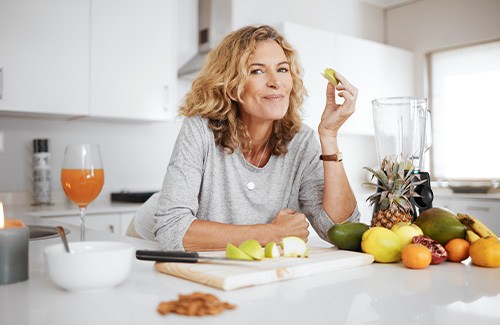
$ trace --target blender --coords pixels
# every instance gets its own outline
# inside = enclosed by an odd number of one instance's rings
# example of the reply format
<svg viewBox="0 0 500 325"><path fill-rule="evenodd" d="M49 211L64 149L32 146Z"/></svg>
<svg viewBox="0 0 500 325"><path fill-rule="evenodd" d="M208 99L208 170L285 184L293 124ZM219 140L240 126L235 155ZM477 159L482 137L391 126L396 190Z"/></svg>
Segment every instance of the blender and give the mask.
<svg viewBox="0 0 500 325"><path fill-rule="evenodd" d="M413 172L415 176L413 179L414 182L426 180L415 187L416 196L412 196L411 202L414 207L418 208L419 212L432 208L433 194L431 187L429 173L424 171L424 155L429 148L431 143L430 124L430 112L428 109L426 98L404 97L390 97L377 99L372 101L376 147L379 161L381 161L387 156L402 156L412 161L414 168ZM413 219L417 218L416 209L413 209Z"/></svg>

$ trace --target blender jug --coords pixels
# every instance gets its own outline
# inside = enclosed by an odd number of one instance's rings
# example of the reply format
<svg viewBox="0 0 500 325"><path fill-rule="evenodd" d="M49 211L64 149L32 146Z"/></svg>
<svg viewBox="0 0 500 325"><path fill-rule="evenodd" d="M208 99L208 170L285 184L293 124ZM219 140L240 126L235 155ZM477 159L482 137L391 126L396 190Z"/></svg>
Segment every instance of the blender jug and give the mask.
<svg viewBox="0 0 500 325"><path fill-rule="evenodd" d="M430 142L428 137L430 129L430 113L427 108L427 99L423 98L403 97L393 97L376 99L372 101L376 144L378 157L380 162L387 156L402 156L412 161L416 171L421 171L424 167L424 154L429 148Z"/></svg>
<svg viewBox="0 0 500 325"><path fill-rule="evenodd" d="M412 198L412 204L419 208L420 212L432 207L433 195L430 184L430 176L428 172L424 172L424 158L425 152L430 148L430 111L428 110L426 98L404 97L391 97L372 100L375 136L378 158L380 162L387 156L401 156L412 161L414 167L415 181L426 179L426 182L416 187L415 190L417 196Z"/></svg>

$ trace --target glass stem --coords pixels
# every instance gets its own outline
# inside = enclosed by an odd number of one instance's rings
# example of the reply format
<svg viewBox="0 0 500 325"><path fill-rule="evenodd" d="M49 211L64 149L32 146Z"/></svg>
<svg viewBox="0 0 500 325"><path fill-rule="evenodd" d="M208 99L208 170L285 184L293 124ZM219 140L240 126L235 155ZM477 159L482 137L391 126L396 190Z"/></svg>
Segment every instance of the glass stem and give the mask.
<svg viewBox="0 0 500 325"><path fill-rule="evenodd" d="M85 222L86 208L84 207L80 207L80 212L81 230L81 240L82 242L85 241Z"/></svg>

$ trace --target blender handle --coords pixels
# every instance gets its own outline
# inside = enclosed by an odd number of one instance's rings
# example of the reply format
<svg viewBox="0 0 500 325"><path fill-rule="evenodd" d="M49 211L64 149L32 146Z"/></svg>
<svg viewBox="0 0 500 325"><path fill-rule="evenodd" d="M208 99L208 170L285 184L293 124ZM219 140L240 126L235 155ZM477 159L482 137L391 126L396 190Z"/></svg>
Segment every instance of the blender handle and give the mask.
<svg viewBox="0 0 500 325"><path fill-rule="evenodd" d="M425 132L426 136L425 143L425 147L424 152L426 152L429 150L432 143L432 135L431 116L431 112L430 110L426 110L426 128Z"/></svg>

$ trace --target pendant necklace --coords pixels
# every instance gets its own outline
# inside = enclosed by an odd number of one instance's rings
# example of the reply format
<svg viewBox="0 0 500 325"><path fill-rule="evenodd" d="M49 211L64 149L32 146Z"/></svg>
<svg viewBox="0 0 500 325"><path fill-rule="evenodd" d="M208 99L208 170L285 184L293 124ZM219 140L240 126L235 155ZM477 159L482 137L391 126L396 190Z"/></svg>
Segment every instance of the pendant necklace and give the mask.
<svg viewBox="0 0 500 325"><path fill-rule="evenodd" d="M260 168L260 164L263 158L263 156L265 153L270 140L269 138L268 141L267 141L263 151L262 152L259 161L258 160L257 168ZM255 187L255 183L251 181L247 183L247 186L248 190L253 190ZM253 171L254 173L256 172L254 171Z"/></svg>

